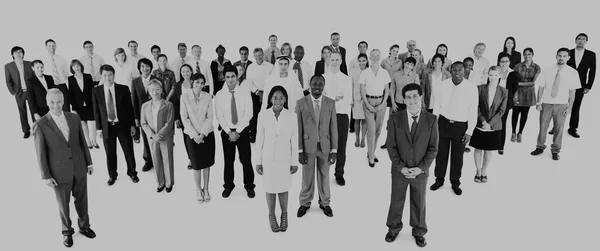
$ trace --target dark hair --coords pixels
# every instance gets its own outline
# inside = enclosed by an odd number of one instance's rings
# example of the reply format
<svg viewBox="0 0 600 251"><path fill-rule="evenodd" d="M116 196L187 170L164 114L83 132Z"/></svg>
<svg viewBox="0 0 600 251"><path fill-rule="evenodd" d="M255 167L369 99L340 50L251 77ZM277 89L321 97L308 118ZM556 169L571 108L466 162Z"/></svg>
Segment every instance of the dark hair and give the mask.
<svg viewBox="0 0 600 251"><path fill-rule="evenodd" d="M337 32L333 32L330 36L330 38L336 35L338 36L341 35Z"/></svg>
<svg viewBox="0 0 600 251"><path fill-rule="evenodd" d="M279 38L274 34L273 34L269 36L269 41L271 37Z"/></svg>
<svg viewBox="0 0 600 251"><path fill-rule="evenodd" d="M186 63L186 64L181 65L179 70L180 80L182 83L184 79L182 74L181 73L182 68L184 67L188 67L193 74L193 69L190 65Z"/></svg>
<svg viewBox="0 0 600 251"><path fill-rule="evenodd" d="M473 58L469 57L466 57L463 61L463 66L467 61L471 61L473 64L474 62Z"/></svg>
<svg viewBox="0 0 600 251"><path fill-rule="evenodd" d="M162 51L160 47L161 46L155 45L152 46L150 51L152 52L154 49L159 49L157 50Z"/></svg>
<svg viewBox="0 0 600 251"><path fill-rule="evenodd" d="M25 54L24 49L22 47L18 46L13 46L15 47L12 47L11 51L11 55L13 58L14 60L14 56L12 56L15 52L20 51L24 54L23 55Z"/></svg>
<svg viewBox="0 0 600 251"><path fill-rule="evenodd" d="M201 80L200 79L204 80L205 85L206 84L206 80L205 76L201 73L198 72L198 73L191 74L193 75L191 76L190 80L192 83L192 88L193 86L193 82L197 80Z"/></svg>
<svg viewBox="0 0 600 251"><path fill-rule="evenodd" d="M301 45L297 45L294 50L294 51L297 50L301 49L304 50L304 47Z"/></svg>
<svg viewBox="0 0 600 251"><path fill-rule="evenodd" d="M508 52L507 50L506 43L508 40L512 40L514 45L513 46L513 47L510 53L513 54L516 49L516 41L514 37L510 36L506 38L503 45L503 52L507 53Z"/></svg>
<svg viewBox="0 0 600 251"><path fill-rule="evenodd" d="M192 50L197 47L201 49L202 49L201 46L200 46L196 44L197 45L193 45L192 47Z"/></svg>
<svg viewBox="0 0 600 251"><path fill-rule="evenodd" d="M500 60L505 57L508 57L510 60L510 56L509 54L505 52L501 52L498 57L498 63L500 63Z"/></svg>
<svg viewBox="0 0 600 251"><path fill-rule="evenodd" d="M456 66L463 66L464 68L464 63L459 61L455 61L457 62L452 63L451 68L455 67Z"/></svg>
<svg viewBox="0 0 600 251"><path fill-rule="evenodd" d="M524 49L523 53L524 53L528 51L530 51L533 56L534 54L534 52L532 48L531 47L527 47L529 48Z"/></svg>
<svg viewBox="0 0 600 251"><path fill-rule="evenodd" d="M157 58L158 61L161 57L164 57L167 61L168 59L168 57L164 54L159 54Z"/></svg>
<svg viewBox="0 0 600 251"><path fill-rule="evenodd" d="M220 43L216 48L215 51L216 52L218 53L218 50L221 48L226 52L225 46L224 48Z"/></svg>
<svg viewBox="0 0 600 251"><path fill-rule="evenodd" d="M588 35L584 33L579 33L576 37L576 39L581 36L584 36L585 38L587 42L588 40Z"/></svg>
<svg viewBox="0 0 600 251"><path fill-rule="evenodd" d="M558 48L557 55L561 52L567 52L568 55L569 53L569 49L565 47L563 47L559 49Z"/></svg>
<svg viewBox="0 0 600 251"><path fill-rule="evenodd" d="M391 53L391 50L395 49L393 48L398 48L399 49L400 48L398 44L393 44L395 45L390 46L389 50Z"/></svg>
<svg viewBox="0 0 600 251"><path fill-rule="evenodd" d="M239 52L240 52L244 51L249 52L249 51L248 47L244 46L241 46L243 47L240 47Z"/></svg>
<svg viewBox="0 0 600 251"><path fill-rule="evenodd" d="M100 69L100 71L101 75L103 71L109 71L113 73L114 75L115 71L115 70L111 65L105 64L101 66Z"/></svg>
<svg viewBox="0 0 600 251"><path fill-rule="evenodd" d="M139 44L134 40L132 40L128 42L128 46L129 48L130 44L135 43L137 45Z"/></svg>
<svg viewBox="0 0 600 251"><path fill-rule="evenodd" d="M137 64L137 68L140 73L141 74L142 74L141 69L141 65L144 64L150 66L150 71L152 72L154 66L153 65L152 61L147 58L143 58L139 60Z"/></svg>
<svg viewBox="0 0 600 251"><path fill-rule="evenodd" d="M436 50L435 54L438 54L438 52L437 52L440 47L446 48L447 51L445 55L442 56L447 57L448 55L448 49L447 45L443 44L439 44L436 48Z"/></svg>
<svg viewBox="0 0 600 251"><path fill-rule="evenodd" d="M411 83L406 85L402 88L402 94L403 98L406 98L406 93L410 91L417 90L419 96L422 96L423 94L423 90L421 86L419 84L415 83Z"/></svg>
<svg viewBox="0 0 600 251"><path fill-rule="evenodd" d="M288 94L285 88L279 85L275 85L277 86L272 87L271 91L269 92L268 99L267 109L271 108L273 105L271 100L274 94L278 91L280 91L286 99L286 100L283 105L285 109L289 109L288 106L288 98L289 100Z"/></svg>
<svg viewBox="0 0 600 251"><path fill-rule="evenodd" d="M365 44L368 48L368 43L365 41L360 41L358 44L359 47L361 44Z"/></svg>
<svg viewBox="0 0 600 251"><path fill-rule="evenodd" d="M179 47L185 47L187 50L187 45L185 43L181 42L180 43L179 42L177 47L179 50Z"/></svg>
<svg viewBox="0 0 600 251"><path fill-rule="evenodd" d="M33 60L31 64L32 66L32 67L36 65L37 64L41 64L43 66L44 64L41 60L37 59L35 60Z"/></svg>
<svg viewBox="0 0 600 251"><path fill-rule="evenodd" d="M93 43L91 41L88 40L84 41L83 46L84 49L87 44L91 44L93 47Z"/></svg>
<svg viewBox="0 0 600 251"><path fill-rule="evenodd" d="M69 71L70 69L71 74L75 74L74 69L73 71L73 66L76 64L80 66L82 74L84 71L84 67L82 63L78 60L77 59L73 59L70 64Z"/></svg>
<svg viewBox="0 0 600 251"><path fill-rule="evenodd" d="M48 43L52 42L56 44L56 43L53 39L49 39L45 41L45 44L47 47Z"/></svg>
<svg viewBox="0 0 600 251"><path fill-rule="evenodd" d="M411 56L411 57L406 58L404 63L412 63L414 67L415 64L416 66L416 62L417 62L415 58Z"/></svg>
<svg viewBox="0 0 600 251"><path fill-rule="evenodd" d="M324 83L325 82L325 78L321 75L314 75L310 78L309 82L310 84L313 80L314 79L319 78L323 79Z"/></svg>
<svg viewBox="0 0 600 251"><path fill-rule="evenodd" d="M329 50L331 52L333 52L333 50L331 46L327 45L326 45L324 46L323 46L321 50L321 55L326 49Z"/></svg>
<svg viewBox="0 0 600 251"><path fill-rule="evenodd" d="M225 75L229 72L233 72L236 76L236 78L238 74L237 69L237 68L229 64L227 65L226 65L223 71L223 75Z"/></svg>
<svg viewBox="0 0 600 251"><path fill-rule="evenodd" d="M361 53L357 56L357 60L361 58L361 57L366 59L368 62L368 57L365 53Z"/></svg>
<svg viewBox="0 0 600 251"><path fill-rule="evenodd" d="M436 58L440 58L441 59L442 67L442 69L445 62L445 56L441 54L436 53L432 58L431 63L432 67L433 65L433 64Z"/></svg>

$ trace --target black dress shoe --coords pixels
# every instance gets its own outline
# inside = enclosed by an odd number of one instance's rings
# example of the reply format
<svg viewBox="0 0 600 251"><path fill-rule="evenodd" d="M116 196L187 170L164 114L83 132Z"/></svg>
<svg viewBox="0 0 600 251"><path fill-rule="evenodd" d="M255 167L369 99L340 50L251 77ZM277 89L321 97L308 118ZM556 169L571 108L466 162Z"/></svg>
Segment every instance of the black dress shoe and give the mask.
<svg viewBox="0 0 600 251"><path fill-rule="evenodd" d="M469 147L465 147L465 148L464 152L467 153L471 152L471 149Z"/></svg>
<svg viewBox="0 0 600 251"><path fill-rule="evenodd" d="M325 215L329 217L333 217L333 213L331 208L329 207L331 206L326 206L324 207L320 205L320 209L322 209Z"/></svg>
<svg viewBox="0 0 600 251"><path fill-rule="evenodd" d="M374 158L374 162L376 163L379 162L378 158Z"/></svg>
<svg viewBox="0 0 600 251"><path fill-rule="evenodd" d="M162 192L165 188L165 185L158 187L156 191L158 193Z"/></svg>
<svg viewBox="0 0 600 251"><path fill-rule="evenodd" d="M452 185L452 189L457 196L458 194L458 196L462 195L462 189L457 185Z"/></svg>
<svg viewBox="0 0 600 251"><path fill-rule="evenodd" d="M559 154L557 153L552 153L552 159L555 160L559 160L560 158Z"/></svg>
<svg viewBox="0 0 600 251"><path fill-rule="evenodd" d="M88 238L92 239L96 237L96 233L91 229L89 228L86 230L82 230L80 229L79 231L80 233Z"/></svg>
<svg viewBox="0 0 600 251"><path fill-rule="evenodd" d="M444 183L440 183L436 182L429 188L433 191L437 190L444 185L442 184Z"/></svg>
<svg viewBox="0 0 600 251"><path fill-rule="evenodd" d="M254 189L246 189L247 191L247 195L249 198L253 198L255 197L255 193Z"/></svg>
<svg viewBox="0 0 600 251"><path fill-rule="evenodd" d="M382 149L386 149L387 146L385 144L380 147Z"/></svg>
<svg viewBox="0 0 600 251"><path fill-rule="evenodd" d="M389 243L394 242L392 241L396 241L395 240L399 234L400 233L396 233L388 232L385 237L385 241Z"/></svg>
<svg viewBox="0 0 600 251"><path fill-rule="evenodd" d="M228 198L230 195L233 189L225 189L222 194L223 199L224 198Z"/></svg>
<svg viewBox="0 0 600 251"><path fill-rule="evenodd" d="M72 235L67 235L63 236L63 243L65 247L71 247L73 244L73 240Z"/></svg>
<svg viewBox="0 0 600 251"><path fill-rule="evenodd" d="M553 135L554 134L553 130L552 130L548 132L548 134Z"/></svg>
<svg viewBox="0 0 600 251"><path fill-rule="evenodd" d="M337 178L336 176L336 181L338 185L343 186L345 186L345 180L342 176L338 176Z"/></svg>
<svg viewBox="0 0 600 251"><path fill-rule="evenodd" d="M309 208L310 207L300 206L297 213L297 217L299 217L299 218L305 215L307 211Z"/></svg>
<svg viewBox="0 0 600 251"><path fill-rule="evenodd" d="M499 155L503 155L504 154L504 150L498 150Z"/></svg>
<svg viewBox="0 0 600 251"><path fill-rule="evenodd" d="M166 192L169 193L172 191L173 187L174 186L169 186L167 187L166 188Z"/></svg>
<svg viewBox="0 0 600 251"><path fill-rule="evenodd" d="M28 139L29 138L31 133L30 132L30 131L26 132L25 132L23 137L24 139Z"/></svg>
<svg viewBox="0 0 600 251"><path fill-rule="evenodd" d="M417 246L421 247L425 247L427 244L427 243L424 237L422 236L414 236L415 240Z"/></svg>
<svg viewBox="0 0 600 251"><path fill-rule="evenodd" d="M133 183L138 183L139 182L139 178L135 175L136 176L130 176L131 179Z"/></svg>
<svg viewBox="0 0 600 251"><path fill-rule="evenodd" d="M107 182L108 186L112 186L115 182L116 180L116 178L109 178L109 180Z"/></svg>
<svg viewBox="0 0 600 251"><path fill-rule="evenodd" d="M580 138L580 135L575 131L570 131L569 129L568 134L575 138Z"/></svg>
<svg viewBox="0 0 600 251"><path fill-rule="evenodd" d="M375 167L375 163L374 162L372 163L369 162L369 166L371 167Z"/></svg>
<svg viewBox="0 0 600 251"><path fill-rule="evenodd" d="M536 156L542 154L544 150L539 148L536 148L532 153L531 151L531 155Z"/></svg>
<svg viewBox="0 0 600 251"><path fill-rule="evenodd" d="M152 169L153 168L153 164L151 163L147 163L143 166L142 171L145 172L146 172Z"/></svg>

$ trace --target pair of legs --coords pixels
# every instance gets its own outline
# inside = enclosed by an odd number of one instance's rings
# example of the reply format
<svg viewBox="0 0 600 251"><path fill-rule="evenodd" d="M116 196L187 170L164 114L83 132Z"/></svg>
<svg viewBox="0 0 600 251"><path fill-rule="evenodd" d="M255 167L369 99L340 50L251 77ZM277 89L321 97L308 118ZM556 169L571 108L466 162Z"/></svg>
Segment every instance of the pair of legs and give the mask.
<svg viewBox="0 0 600 251"><path fill-rule="evenodd" d="M427 178L423 173L414 179L407 179L400 171L395 168L392 168L392 182L391 200L387 220L388 231L395 234L399 233L403 227L402 218L406 196L406 192L410 186L410 225L412 228L412 236L424 236L428 231L425 219L426 217L426 190Z"/></svg>
<svg viewBox="0 0 600 251"><path fill-rule="evenodd" d="M174 185L174 171L173 148L173 137L169 136L164 138L159 141L150 140L149 145L151 151L151 155L153 160L153 164L156 169L157 180L158 182L158 187L162 187L165 186L169 188Z"/></svg>
<svg viewBox="0 0 600 251"><path fill-rule="evenodd" d="M279 198L279 203L281 211L281 213L287 213L288 203L288 192L284 192L280 193L276 193L278 194L272 193L266 193L267 204L268 208L269 214L275 214L275 210L277 197Z"/></svg>
<svg viewBox="0 0 600 251"><path fill-rule="evenodd" d="M355 146L358 147L359 145L364 148L365 144L365 138L367 133L367 129L366 120L364 119L355 119L354 122L354 126L356 138Z"/></svg>
<svg viewBox="0 0 600 251"><path fill-rule="evenodd" d="M210 168L203 168L205 169L198 170L194 170L194 178L197 189L198 190L205 194L209 199L211 195L208 195L209 182L210 172ZM206 200L206 197L203 198Z"/></svg>
<svg viewBox="0 0 600 251"><path fill-rule="evenodd" d="M84 231L88 230L90 226L89 222L88 209L87 184L87 176L73 177L71 182L58 184L54 189L59 208L59 213L61 218L62 228L62 234L66 236L74 234L74 230L71 226L70 211L70 200L71 194L74 198L74 203L78 216L78 225L79 229Z"/></svg>
<svg viewBox="0 0 600 251"><path fill-rule="evenodd" d="M373 113L371 112L365 107L364 111L367 125L367 139L368 157L370 163L375 163L374 159L376 158L374 154L377 144L378 139L381 133L381 130L385 113L385 107L378 110ZM375 99L369 98L368 101L371 106L377 106L383 102L383 97Z"/></svg>
<svg viewBox="0 0 600 251"><path fill-rule="evenodd" d="M319 144L318 144L316 153L308 153L308 163L302 167L302 186L299 197L300 205L309 208L314 197L315 184L315 172L317 182L319 198L319 204L324 207L329 206L331 193L330 195L329 173L330 167L328 162L328 154L322 152Z"/></svg>
<svg viewBox="0 0 600 251"><path fill-rule="evenodd" d="M554 130L553 137L553 143L551 146L551 153L559 153L561 149L562 145L562 139L566 118L564 114L565 108L566 110L569 104L550 104L542 103L542 110L540 113L540 129L537 140L537 144L536 148L543 150L546 148L545 142L546 142L547 133L551 120L553 121Z"/></svg>
<svg viewBox="0 0 600 251"><path fill-rule="evenodd" d="M131 177L137 177L135 158L132 138L130 134L130 128L121 124L119 121L113 125L109 124L107 129L106 127L103 132L104 139L104 146L107 158L107 165L109 177L112 179L116 179L118 175L117 168L117 140L119 141L126 160L127 168L127 175Z"/></svg>
<svg viewBox="0 0 600 251"><path fill-rule="evenodd" d="M531 107L525 107L515 106L513 107L512 118L512 133L515 134L522 134L524 128L527 121L528 115L530 108ZM517 133L517 122L519 122L519 115L520 117L519 129Z"/></svg>
<svg viewBox="0 0 600 251"><path fill-rule="evenodd" d="M453 186L459 186L462 173L464 148L465 149L466 144L462 140L467 129L467 122L462 122L450 121L441 114L438 121L439 139L438 148L439 150L436 159L435 171L436 183L443 184L445 179L446 172L448 168L448 160L450 157L450 181Z"/></svg>
<svg viewBox="0 0 600 251"><path fill-rule="evenodd" d="M476 169L476 176L487 176L486 172L490 162L491 162L493 151L489 151L478 149L475 148L474 153L474 158Z"/></svg>
<svg viewBox="0 0 600 251"><path fill-rule="evenodd" d="M243 167L243 171L244 189L255 189L254 178L254 170L252 167L251 156L250 133L246 130L242 131L238 140L234 142L229 141L229 135L222 129L221 134L224 158L224 186L225 190L233 190L235 186L234 181L234 167L236 147L239 153L239 159Z"/></svg>

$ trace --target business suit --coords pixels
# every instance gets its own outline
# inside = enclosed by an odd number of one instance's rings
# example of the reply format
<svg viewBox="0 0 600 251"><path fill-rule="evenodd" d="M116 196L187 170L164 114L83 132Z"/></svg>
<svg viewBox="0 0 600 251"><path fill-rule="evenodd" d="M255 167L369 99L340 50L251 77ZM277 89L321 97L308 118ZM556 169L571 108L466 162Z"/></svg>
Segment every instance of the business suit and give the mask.
<svg viewBox="0 0 600 251"><path fill-rule="evenodd" d="M94 88L93 95L94 117L95 117L97 130L102 130L104 146L107 158L107 165L109 176L113 180L117 178L117 157L116 140L118 139L124 154L127 164L127 175L131 177L137 176L134 152L132 138L130 134L130 128L135 126L133 109L129 87L114 83L114 94L115 98L114 102L116 109L116 117L119 121L111 124L108 120L108 113L105 95L109 95L104 90L106 83Z"/></svg>
<svg viewBox="0 0 600 251"><path fill-rule="evenodd" d="M175 111L172 103L168 101L164 100L159 101L159 107L155 118L153 111L153 101L151 100L143 104L141 111L141 116L140 123L146 135L159 135L160 140L158 141L151 140L149 143L154 166L156 167L156 173L159 187L166 185L168 188L174 185L174 171L173 148L174 122L174 115Z"/></svg>
<svg viewBox="0 0 600 251"><path fill-rule="evenodd" d="M501 118L505 112L507 104L508 90L500 86L496 86L496 91L493 100L489 100L489 84L477 86L478 90L479 103L478 112L478 119L476 127L480 128L483 127L483 122L486 121L490 126L492 130L497 131L502 129L502 123Z"/></svg>
<svg viewBox="0 0 600 251"><path fill-rule="evenodd" d="M92 92L94 87L95 87L92 76L89 74L83 74L83 90L80 88L76 78L74 75L68 77L69 94L73 111L76 111L80 117L81 120L85 121L89 121L94 120L92 105L93 107Z"/></svg>
<svg viewBox="0 0 600 251"><path fill-rule="evenodd" d="M142 80L142 76L139 77L132 80L132 93L133 111L135 118L135 120L140 121L142 105L151 99L144 85ZM144 130L141 130L143 141L143 158L145 162L145 166L149 167L153 167L152 161L152 157L148 141L148 137ZM150 81L154 79L159 79L153 75L148 76ZM165 93L164 87L162 92Z"/></svg>
<svg viewBox="0 0 600 251"><path fill-rule="evenodd" d="M585 49L580 63L576 67L576 62L575 49L570 49L570 58L567 62L567 64L577 70L581 83L581 88L576 90L575 99L573 103L569 125L569 132L576 132L578 128L579 124L579 115L583 97L584 97L584 89L591 89L595 78L596 70L596 54L589 50Z"/></svg>
<svg viewBox="0 0 600 251"><path fill-rule="evenodd" d="M315 68L314 75L318 76L322 76L325 72L325 61L322 59L315 63Z"/></svg>
<svg viewBox="0 0 600 251"><path fill-rule="evenodd" d="M337 120L335 106L335 101L322 95L320 103L320 115L318 119L316 117L312 98L312 94L297 100L296 111L298 122L298 137L299 151L307 154L308 164L303 166L302 179L302 188L300 194L300 206L309 207L314 196L315 163L317 171L317 183L321 207L329 206L330 201L329 168L328 157L330 153L338 147L338 143Z"/></svg>
<svg viewBox="0 0 600 251"><path fill-rule="evenodd" d="M21 75L17 65L14 61L5 65L5 75L7 87L11 95L15 97L19 113L21 125L23 133L29 133L31 128L28 122L26 105L27 99L27 90L23 90L23 87L27 88L27 84L21 82ZM26 81L35 75L32 70L32 66L30 61L25 61L24 59L23 64L23 80Z"/></svg>
<svg viewBox="0 0 600 251"><path fill-rule="evenodd" d="M32 76L27 82L27 98L32 115L37 113L41 117L48 113L49 108L46 102L46 95L48 90L54 88L60 89L64 97L67 97L69 94L67 90L65 85L55 85L54 81L52 77L48 75L43 75L47 85L47 90L42 84L36 76ZM69 111L66 101L63 107L63 111Z"/></svg>
<svg viewBox="0 0 600 251"><path fill-rule="evenodd" d="M69 214L70 209L69 205L71 192L75 199L74 202L77 213L79 217L78 224L80 230L88 230L90 226L88 213L87 188L87 167L93 164L78 115L67 112L63 113L68 126L68 140L63 134L56 122L50 114L44 115L36 124L34 128L34 140L38 163L44 180L52 178L56 181L57 185L54 189L59 207L62 225L62 234L66 236L74 234Z"/></svg>
<svg viewBox="0 0 600 251"><path fill-rule="evenodd" d="M402 217L406 195L406 190L410 185L410 200L411 210L410 225L413 229L412 236L423 236L428 232L425 220L426 214L426 187L429 174L429 169L435 158L438 150L438 132L437 117L423 109L422 109L418 118L414 136L411 136L411 131L410 126L413 122L413 119L408 117L408 110L395 113L390 115L387 128L388 133L387 138L387 150L392 163L391 172L392 182L391 200L387 220L387 225L390 232L396 234L403 228ZM410 168L419 167L423 172L414 179L408 179L401 172L403 167Z"/></svg>
<svg viewBox="0 0 600 251"><path fill-rule="evenodd" d="M248 66L252 64L253 62L249 60L247 60L245 65L244 66L244 72L241 78L242 81L246 79ZM234 62L233 65L234 67L238 67L237 66L242 64L241 60Z"/></svg>

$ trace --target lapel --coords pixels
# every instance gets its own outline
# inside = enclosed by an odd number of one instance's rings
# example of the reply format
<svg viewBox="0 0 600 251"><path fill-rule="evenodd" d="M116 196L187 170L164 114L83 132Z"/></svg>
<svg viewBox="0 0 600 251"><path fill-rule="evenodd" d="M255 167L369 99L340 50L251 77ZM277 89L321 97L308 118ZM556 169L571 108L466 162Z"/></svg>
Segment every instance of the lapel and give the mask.
<svg viewBox="0 0 600 251"><path fill-rule="evenodd" d="M315 122L317 121L315 115L314 111L314 107L311 94L310 94L306 96L305 99L309 109L311 116Z"/></svg>
<svg viewBox="0 0 600 251"><path fill-rule="evenodd" d="M480 93L478 94L483 97L480 98L480 100L483 100L483 104L486 111L487 110L489 109L489 96L488 91L489 93L489 88L487 84L485 85L483 85Z"/></svg>
<svg viewBox="0 0 600 251"><path fill-rule="evenodd" d="M99 103L99 107L101 107L104 111L107 117L105 118L108 118L108 110L106 106L105 93L104 89L104 85L99 85L99 86L95 88L98 88L99 98L98 96L97 102Z"/></svg>
<svg viewBox="0 0 600 251"><path fill-rule="evenodd" d="M488 115L494 111L497 109L495 108L498 104L499 93L500 94L501 94L501 90L499 84L496 88L496 91L494 97L493 97L491 106L489 106Z"/></svg>
<svg viewBox="0 0 600 251"><path fill-rule="evenodd" d="M58 134L60 138L64 140L66 142L68 142L66 138L64 136L62 132L59 128L56 123L52 117L50 113L48 113L47 116L48 123L53 130ZM66 114L65 117L66 119Z"/></svg>
<svg viewBox="0 0 600 251"><path fill-rule="evenodd" d="M423 127L425 123L425 114L426 110L423 109L422 108L419 116L419 120L418 121L415 135L415 139L417 138L420 133L420 132ZM412 142L412 139L411 140Z"/></svg>
<svg viewBox="0 0 600 251"><path fill-rule="evenodd" d="M69 143L74 136L76 134L74 133L76 128L77 128L76 121L72 119L71 114L69 113L64 112L65 118L67 122L69 129L69 137L68 141Z"/></svg>
<svg viewBox="0 0 600 251"><path fill-rule="evenodd" d="M410 121L409 120L408 115L404 109L403 111L399 111L401 112L400 117L400 124L403 128L405 132L406 136L409 141L411 145L413 144L411 135L410 134L410 130L409 126Z"/></svg>
<svg viewBox="0 0 600 251"><path fill-rule="evenodd" d="M587 49L584 49L582 57L580 62L579 65L578 65L576 70L580 70L579 69L584 63L585 61L586 63L586 58L588 57L585 57L589 54Z"/></svg>

